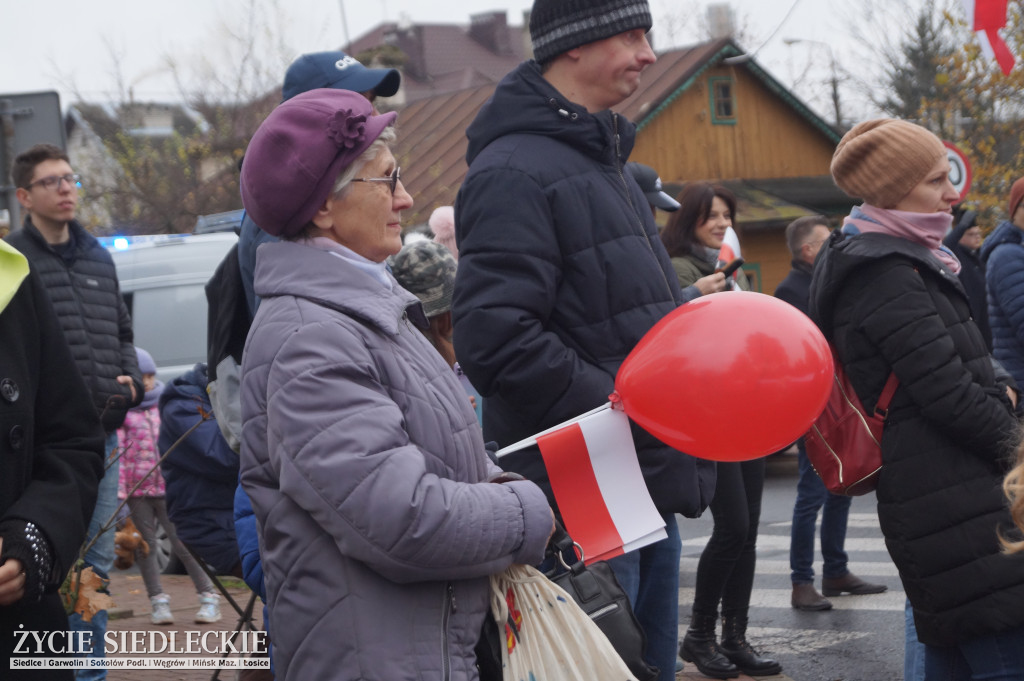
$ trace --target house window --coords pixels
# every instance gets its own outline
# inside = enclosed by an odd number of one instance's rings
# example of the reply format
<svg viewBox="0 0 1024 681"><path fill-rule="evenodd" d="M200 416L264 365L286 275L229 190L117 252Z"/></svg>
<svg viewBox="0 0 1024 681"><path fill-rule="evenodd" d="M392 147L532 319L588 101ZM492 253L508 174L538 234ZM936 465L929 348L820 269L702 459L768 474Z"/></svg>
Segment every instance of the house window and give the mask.
<svg viewBox="0 0 1024 681"><path fill-rule="evenodd" d="M709 88L711 99L712 123L717 124L731 125L736 123L734 80L730 77L714 77L709 79Z"/></svg>

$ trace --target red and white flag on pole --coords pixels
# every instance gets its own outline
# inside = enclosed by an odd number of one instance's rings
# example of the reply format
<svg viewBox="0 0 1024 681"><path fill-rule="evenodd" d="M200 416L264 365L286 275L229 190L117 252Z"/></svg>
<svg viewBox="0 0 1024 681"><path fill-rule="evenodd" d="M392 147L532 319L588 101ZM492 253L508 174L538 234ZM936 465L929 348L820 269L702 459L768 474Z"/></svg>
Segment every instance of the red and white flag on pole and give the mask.
<svg viewBox="0 0 1024 681"><path fill-rule="evenodd" d="M621 555L667 537L665 525L652 500L642 476L626 413L611 408L609 404L499 452L498 457L534 443L539 446L553 491L567 531L582 548L587 564Z"/></svg>
<svg viewBox="0 0 1024 681"><path fill-rule="evenodd" d="M961 0L971 29L976 31L979 42L986 57L997 61L1004 75L1009 75L1015 64L1015 57L997 31L1007 25L1007 0Z"/></svg>

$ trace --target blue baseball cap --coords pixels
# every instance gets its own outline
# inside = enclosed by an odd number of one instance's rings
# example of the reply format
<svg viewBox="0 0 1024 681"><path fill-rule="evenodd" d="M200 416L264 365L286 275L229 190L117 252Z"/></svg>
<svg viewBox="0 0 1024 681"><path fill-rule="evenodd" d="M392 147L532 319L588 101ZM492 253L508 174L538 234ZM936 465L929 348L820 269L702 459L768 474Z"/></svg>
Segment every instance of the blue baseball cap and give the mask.
<svg viewBox="0 0 1024 681"><path fill-rule="evenodd" d="M346 90L358 93L374 91L376 95L383 97L393 96L399 89L401 77L397 69L369 69L354 58L340 51L323 52L304 54L296 59L287 70L282 90L283 102L299 94L315 89L326 88Z"/></svg>

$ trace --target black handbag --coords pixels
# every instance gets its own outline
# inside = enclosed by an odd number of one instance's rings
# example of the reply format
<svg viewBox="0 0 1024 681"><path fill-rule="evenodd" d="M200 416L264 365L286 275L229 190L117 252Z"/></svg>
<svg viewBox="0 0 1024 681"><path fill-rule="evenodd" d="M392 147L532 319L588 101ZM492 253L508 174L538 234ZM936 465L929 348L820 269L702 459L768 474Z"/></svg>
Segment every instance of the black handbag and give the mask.
<svg viewBox="0 0 1024 681"><path fill-rule="evenodd" d="M602 631L633 675L640 681L653 681L658 675L658 669L645 662L646 637L632 610L628 598L607 563L601 560L586 567L583 561L582 550L573 541L559 522L548 545L549 559L544 563L554 565L552 569L543 574L568 593L579 606ZM476 650L481 681L502 681L501 635L493 617L487 616Z"/></svg>

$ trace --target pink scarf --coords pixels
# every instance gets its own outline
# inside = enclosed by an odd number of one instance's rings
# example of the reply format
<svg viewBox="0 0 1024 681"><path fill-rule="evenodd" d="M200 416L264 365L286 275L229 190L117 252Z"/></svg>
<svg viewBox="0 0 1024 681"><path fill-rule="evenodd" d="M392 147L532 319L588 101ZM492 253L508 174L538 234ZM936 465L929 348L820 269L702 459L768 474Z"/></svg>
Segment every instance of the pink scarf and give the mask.
<svg viewBox="0 0 1024 681"><path fill-rule="evenodd" d="M925 246L938 260L955 274L960 273L961 265L957 257L942 244L942 239L952 226L952 215L944 212L922 213L883 209L866 203L854 209L854 213L844 219L844 225L851 224L861 233L871 232L889 234ZM860 213L868 219L857 217L858 209Z"/></svg>

